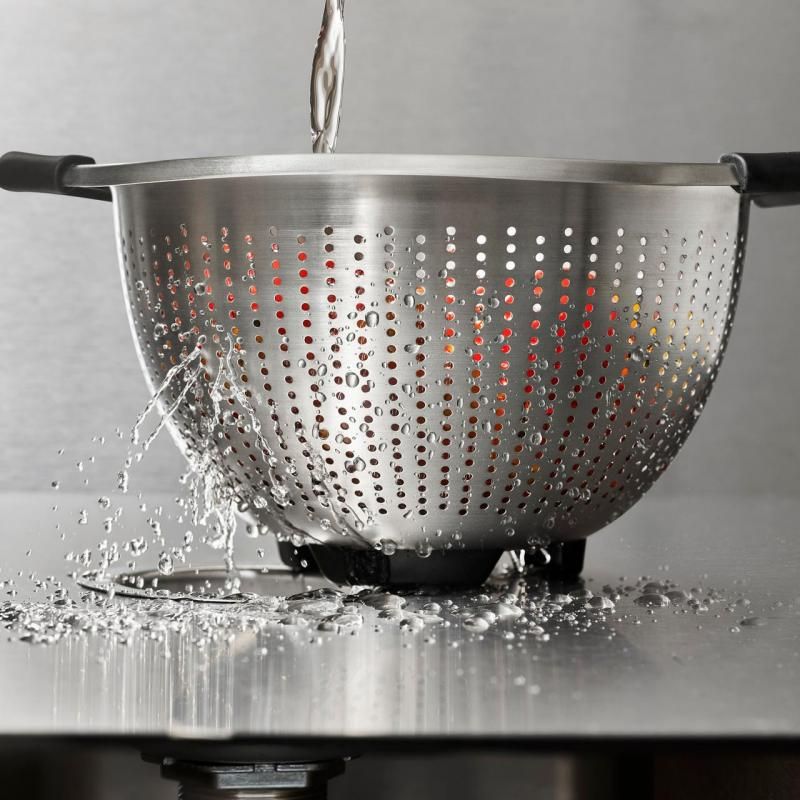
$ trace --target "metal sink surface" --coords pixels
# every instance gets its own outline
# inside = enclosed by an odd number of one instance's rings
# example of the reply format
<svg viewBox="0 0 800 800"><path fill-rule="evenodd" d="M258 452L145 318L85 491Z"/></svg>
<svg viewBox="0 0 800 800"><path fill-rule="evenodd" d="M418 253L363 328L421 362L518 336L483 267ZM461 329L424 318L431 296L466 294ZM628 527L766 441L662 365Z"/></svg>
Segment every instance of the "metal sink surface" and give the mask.
<svg viewBox="0 0 800 800"><path fill-rule="evenodd" d="M294 634L280 626L234 631L199 648L192 627L158 638L142 631L126 643L87 631L44 646L19 640L18 632L0 627L0 737L33 735L218 740L241 738L270 742L309 739L396 741L412 739L548 742L707 737L743 738L796 737L800 731L800 548L798 499L756 496L666 497L652 496L589 541L583 586L593 592L647 575L658 581L668 578L682 588L711 587L728 599L697 615L681 604L649 610L634 604L635 593L618 599L615 610L578 635L569 630L554 631L550 638L510 637L502 624L477 637L456 624L415 633L368 617L356 632ZM0 594L0 603L43 599L25 579L28 574L63 576L75 566L64 561L64 552L94 546L101 537L89 525L60 542L54 532L53 494L0 494L0 581L14 577L18 595ZM93 499L62 495L57 498L63 508ZM70 597L81 599L82 590L66 577ZM758 616L762 625L739 625L741 619Z"/></svg>

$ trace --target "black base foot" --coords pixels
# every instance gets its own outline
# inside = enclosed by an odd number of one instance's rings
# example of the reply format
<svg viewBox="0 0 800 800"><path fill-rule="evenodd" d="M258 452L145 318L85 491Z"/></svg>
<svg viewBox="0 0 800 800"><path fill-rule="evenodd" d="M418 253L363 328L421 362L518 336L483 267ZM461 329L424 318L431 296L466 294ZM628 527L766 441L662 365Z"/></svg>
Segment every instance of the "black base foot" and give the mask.
<svg viewBox="0 0 800 800"><path fill-rule="evenodd" d="M401 586L419 585L476 586L486 580L502 554L502 550L435 551L427 558L421 558L412 551L399 551L390 557L375 551L316 545L296 547L289 542L279 542L279 554L284 564L297 572L312 575L321 575L338 584ZM531 551L528 555L529 567L549 577L560 580L577 578L583 569L586 544L585 540L552 543L545 549L549 559L543 559L540 551Z"/></svg>
<svg viewBox="0 0 800 800"><path fill-rule="evenodd" d="M554 542L547 546L546 551L549 560L543 559L540 551L531 551L527 562L530 567L549 577L560 580L567 580L577 578L583 570L586 545L586 539L563 542Z"/></svg>
<svg viewBox="0 0 800 800"><path fill-rule="evenodd" d="M422 558L413 551L399 551L390 556L375 551L350 549L327 546L311 545L309 549L325 578L340 584L373 584L385 586L408 586L412 585L445 586L477 586L486 580L502 554L501 550L434 551L428 558Z"/></svg>

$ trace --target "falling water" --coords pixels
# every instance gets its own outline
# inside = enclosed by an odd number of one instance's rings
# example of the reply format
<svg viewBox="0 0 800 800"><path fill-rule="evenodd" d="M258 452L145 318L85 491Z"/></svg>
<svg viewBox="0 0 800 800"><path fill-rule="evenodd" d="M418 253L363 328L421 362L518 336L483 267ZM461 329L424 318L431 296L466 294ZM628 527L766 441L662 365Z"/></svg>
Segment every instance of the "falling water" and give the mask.
<svg viewBox="0 0 800 800"><path fill-rule="evenodd" d="M201 337L197 346L192 348L167 373L133 426L130 441L132 447L126 460L126 469L120 473L120 488L124 491L127 486L127 466L138 462L165 426L183 404L200 402L207 391L217 419L223 419L220 404L223 394L221 387L226 385L238 387L234 378L228 355L218 356L217 377L209 391L199 381L204 366L195 364L200 358L205 337ZM226 569L233 570L233 543L236 526L235 506L237 498L235 490L218 465L216 457L215 423L208 419L197 432L197 440L186 452L189 469L183 480L189 487L187 509L193 525L204 526L209 532L203 541L213 548L224 550ZM158 569L164 574L171 573L171 555L162 553ZM155 422L150 433L143 437L143 429L154 415ZM260 445L266 445L260 431L256 430ZM173 389L173 398L167 403L166 398L169 389ZM241 393L234 389L231 393L239 399Z"/></svg>
<svg viewBox="0 0 800 800"><path fill-rule="evenodd" d="M340 119L344 71L345 39L343 13L344 9L344 0L326 0L321 27L313 59L310 91L312 148L314 153L332 153L335 149Z"/></svg>

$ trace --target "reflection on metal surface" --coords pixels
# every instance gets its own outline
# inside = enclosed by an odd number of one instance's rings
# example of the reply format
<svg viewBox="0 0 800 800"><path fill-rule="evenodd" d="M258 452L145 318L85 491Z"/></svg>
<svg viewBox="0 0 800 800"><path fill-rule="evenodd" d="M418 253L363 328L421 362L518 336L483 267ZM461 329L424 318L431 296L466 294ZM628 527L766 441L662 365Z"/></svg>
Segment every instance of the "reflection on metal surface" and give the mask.
<svg viewBox="0 0 800 800"><path fill-rule="evenodd" d="M435 643L393 627L365 628L354 635L309 637L306 631L289 630L243 631L198 646L190 632L167 633L162 641L139 639L130 647L90 637L65 641L56 664L55 721L57 728L77 719L90 730L116 729L131 733L166 731L173 737L220 738L259 731L259 735L301 735L312 730L317 735L365 735L384 722L396 733L431 730L457 732L464 729L479 733L500 723L512 733L535 721L542 685L556 678L559 667L548 659L549 646L513 655L513 645L499 635L479 640L466 638L459 628L438 632ZM566 634L559 652L573 662L586 655L610 663L622 660L630 666L645 666L621 636L609 638L602 626L585 643ZM600 684L617 682L613 671L607 671Z"/></svg>

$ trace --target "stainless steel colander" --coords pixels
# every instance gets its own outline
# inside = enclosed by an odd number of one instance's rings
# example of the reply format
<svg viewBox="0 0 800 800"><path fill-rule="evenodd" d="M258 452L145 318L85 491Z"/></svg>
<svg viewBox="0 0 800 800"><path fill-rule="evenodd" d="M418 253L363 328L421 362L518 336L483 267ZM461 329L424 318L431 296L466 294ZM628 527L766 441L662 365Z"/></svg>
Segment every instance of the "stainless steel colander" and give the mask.
<svg viewBox="0 0 800 800"><path fill-rule="evenodd" d="M352 578L365 564L385 578L480 578L503 550L531 548L536 542L579 542L620 515L647 491L687 438L712 388L729 335L741 276L750 197L767 206L797 201L797 156L730 156L721 164L637 164L502 158L343 155L227 158L100 166L79 158L54 159L9 153L0 163L3 186L97 197L113 196L122 277L141 364L153 389L192 351L202 368L195 388L178 379L162 394L162 407L177 406L171 429L184 451L213 450L211 461L248 512L280 534L304 537L329 573Z"/></svg>

